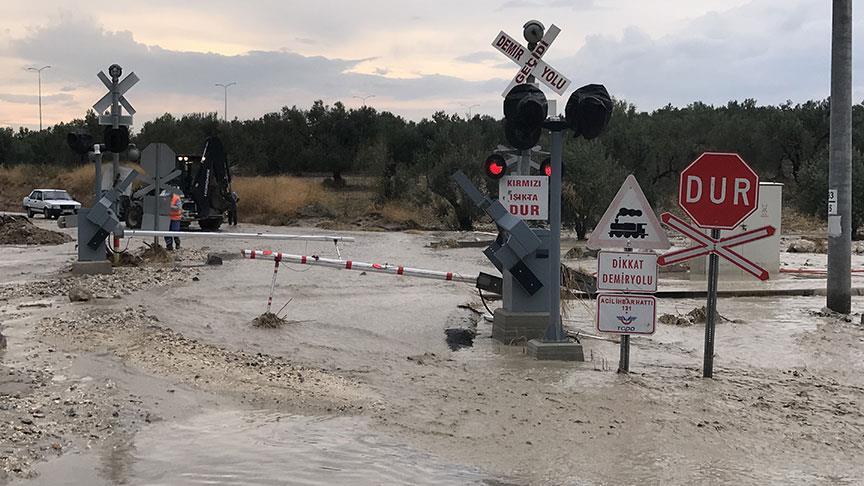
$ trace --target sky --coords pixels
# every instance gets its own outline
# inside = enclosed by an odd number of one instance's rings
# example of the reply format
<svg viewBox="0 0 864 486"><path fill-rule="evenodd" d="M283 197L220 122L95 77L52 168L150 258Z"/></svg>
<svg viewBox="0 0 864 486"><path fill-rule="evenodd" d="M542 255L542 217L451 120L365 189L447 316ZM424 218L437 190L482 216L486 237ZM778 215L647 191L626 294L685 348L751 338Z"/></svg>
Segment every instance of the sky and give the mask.
<svg viewBox="0 0 864 486"><path fill-rule="evenodd" d="M562 29L543 59L572 80L571 90L588 83L604 83L612 95L649 111L669 104L683 106L696 100L716 105L751 98L764 105L826 98L829 94L831 2L827 0L444 0L434 2L409 0L300 1L288 0L114 0L110 2L87 0L4 0L0 6L0 126L39 128L37 75L26 68L52 66L42 72L43 125L80 118L106 91L96 74L115 62L123 67L124 75L134 71L141 81L125 94L137 111L133 128L164 113L218 112L223 115L224 90L214 84L236 82L228 91L228 118L247 119L288 106L308 107L319 98L329 105L339 100L349 107L368 105L418 120L440 110L449 113L502 115L502 91L519 67L491 46L500 30L523 43L522 25L531 18ZM864 0L853 0L854 99L859 103L864 95L864 65L859 54L864 44ZM567 98L546 91L562 107Z"/></svg>

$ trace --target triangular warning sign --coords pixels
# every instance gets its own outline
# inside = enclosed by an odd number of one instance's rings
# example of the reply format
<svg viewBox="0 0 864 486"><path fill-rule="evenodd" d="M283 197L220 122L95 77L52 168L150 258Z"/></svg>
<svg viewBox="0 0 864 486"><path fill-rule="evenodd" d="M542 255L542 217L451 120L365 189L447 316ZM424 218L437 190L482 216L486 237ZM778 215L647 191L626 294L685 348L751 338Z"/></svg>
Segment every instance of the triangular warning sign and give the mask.
<svg viewBox="0 0 864 486"><path fill-rule="evenodd" d="M667 249L671 246L666 235L638 183L635 177L631 174L626 179L601 219L592 232L586 246L593 249L624 248L628 247L635 249Z"/></svg>

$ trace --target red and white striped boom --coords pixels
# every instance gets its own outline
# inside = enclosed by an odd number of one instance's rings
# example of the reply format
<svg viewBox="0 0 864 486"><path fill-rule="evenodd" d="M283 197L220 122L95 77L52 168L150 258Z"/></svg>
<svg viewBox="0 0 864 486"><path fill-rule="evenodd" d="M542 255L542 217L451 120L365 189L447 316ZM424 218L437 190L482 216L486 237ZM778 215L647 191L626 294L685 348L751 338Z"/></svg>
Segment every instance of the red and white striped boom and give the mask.
<svg viewBox="0 0 864 486"><path fill-rule="evenodd" d="M264 259L292 263L341 269L353 270L432 279L477 284L478 276L464 276L458 273L412 268L388 264L383 264L360 262L350 260L332 259L315 256L310 256L289 254L267 250L242 250L242 254L245 258L254 259Z"/></svg>
<svg viewBox="0 0 864 486"><path fill-rule="evenodd" d="M355 242L355 238L335 235L299 235L267 233L242 233L220 232L204 232L186 231L182 232L162 231L140 230L130 230L126 229L120 236L124 238L137 236L142 237L158 237L162 236L187 238L188 237L203 237L229 239L257 239L280 240L305 241Z"/></svg>

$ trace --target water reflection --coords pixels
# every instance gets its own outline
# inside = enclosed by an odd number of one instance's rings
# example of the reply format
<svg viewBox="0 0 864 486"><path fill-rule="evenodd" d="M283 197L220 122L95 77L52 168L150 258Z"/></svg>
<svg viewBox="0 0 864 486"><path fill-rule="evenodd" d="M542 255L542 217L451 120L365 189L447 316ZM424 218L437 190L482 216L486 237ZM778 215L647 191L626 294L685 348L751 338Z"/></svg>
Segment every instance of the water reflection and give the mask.
<svg viewBox="0 0 864 486"><path fill-rule="evenodd" d="M303 417L261 412L219 411L198 416L185 422L160 424L142 431L136 439L135 449L127 448L135 457L128 483L133 484L164 485L231 484L260 485L293 484L308 485L353 484L457 485L472 484L483 485L498 484L476 469L442 463L430 455L370 432L364 420L353 417ZM105 459L113 466L107 469L112 483L123 483L123 467L113 467L114 459Z"/></svg>

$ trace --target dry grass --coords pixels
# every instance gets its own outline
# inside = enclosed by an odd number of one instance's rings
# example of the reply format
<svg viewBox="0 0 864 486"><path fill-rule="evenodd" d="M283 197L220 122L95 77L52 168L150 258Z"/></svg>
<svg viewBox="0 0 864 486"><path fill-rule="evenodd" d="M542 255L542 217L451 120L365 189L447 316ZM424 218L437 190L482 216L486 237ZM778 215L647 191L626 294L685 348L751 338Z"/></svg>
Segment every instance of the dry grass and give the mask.
<svg viewBox="0 0 864 486"><path fill-rule="evenodd" d="M86 206L92 204L94 185L95 169L91 164L70 168L62 168L55 166L21 165L9 167L0 167L0 210L21 211L21 200L37 187L64 189L74 198ZM134 168L140 171L139 165L124 163L122 165Z"/></svg>
<svg viewBox="0 0 864 486"><path fill-rule="evenodd" d="M410 227L417 227L421 221L418 221L420 214L418 214L418 209L401 204L390 202L384 204L379 207L378 211L384 219L397 223L403 224Z"/></svg>
<svg viewBox="0 0 864 486"><path fill-rule="evenodd" d="M305 208L312 205L323 205L326 200L325 189L317 182L311 179L285 176L275 176L271 177L235 177L232 182L232 187L240 196L238 211L241 219L246 222L274 225L283 225L290 224L300 213Z"/></svg>
<svg viewBox="0 0 864 486"><path fill-rule="evenodd" d="M294 177L290 176L252 177L233 177L233 188L240 196L238 212L241 222L282 226L291 225L302 219L318 220L316 224L322 227L345 229L359 227L374 229L442 228L442 223L431 207L420 207L402 202L375 203L375 178L358 176L348 178L348 187L341 189L325 188L322 177ZM66 190L76 199L86 206L91 205L94 182L94 167L90 164L70 169L63 169L53 166L26 165L0 168L0 210L21 211L21 200L35 187L53 187ZM124 163L125 165L142 171L137 165ZM132 187L141 186L137 181Z"/></svg>

